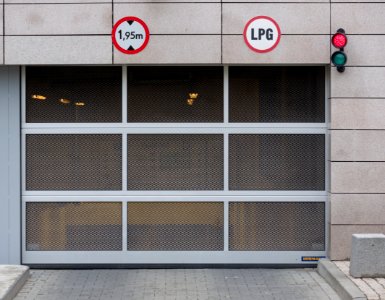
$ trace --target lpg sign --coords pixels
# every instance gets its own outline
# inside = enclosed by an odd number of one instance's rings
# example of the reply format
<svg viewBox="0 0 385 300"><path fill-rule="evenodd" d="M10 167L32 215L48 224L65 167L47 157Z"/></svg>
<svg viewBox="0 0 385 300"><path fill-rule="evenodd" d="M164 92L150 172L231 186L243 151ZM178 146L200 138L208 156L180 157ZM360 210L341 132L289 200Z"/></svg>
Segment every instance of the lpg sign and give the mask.
<svg viewBox="0 0 385 300"><path fill-rule="evenodd" d="M271 51L277 46L280 40L281 34L280 28L276 21L269 17L265 16L258 16L250 20L246 25L243 33L244 39L248 47L252 50L259 53L263 53Z"/></svg>

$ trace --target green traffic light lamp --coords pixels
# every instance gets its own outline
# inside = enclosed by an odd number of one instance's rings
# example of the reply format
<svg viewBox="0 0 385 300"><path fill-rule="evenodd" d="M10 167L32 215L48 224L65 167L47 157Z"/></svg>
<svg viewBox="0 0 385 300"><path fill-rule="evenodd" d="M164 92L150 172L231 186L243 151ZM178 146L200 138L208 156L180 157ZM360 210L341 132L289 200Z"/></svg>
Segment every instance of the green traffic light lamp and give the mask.
<svg viewBox="0 0 385 300"><path fill-rule="evenodd" d="M332 54L331 59L332 62L336 67L339 72L344 72L345 68L345 65L347 61L347 57L345 53L342 51L337 51Z"/></svg>

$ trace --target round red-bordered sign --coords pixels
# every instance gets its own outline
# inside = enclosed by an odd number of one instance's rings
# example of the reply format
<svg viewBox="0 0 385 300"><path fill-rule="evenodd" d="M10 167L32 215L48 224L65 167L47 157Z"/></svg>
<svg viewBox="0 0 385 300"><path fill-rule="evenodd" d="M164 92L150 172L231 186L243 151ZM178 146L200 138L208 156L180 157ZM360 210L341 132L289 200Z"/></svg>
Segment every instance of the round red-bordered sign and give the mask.
<svg viewBox="0 0 385 300"><path fill-rule="evenodd" d="M244 40L247 46L252 50L259 53L264 53L272 51L278 44L281 37L281 33L280 28L278 24L275 20L270 17L266 16L257 16L248 21L244 29L243 34ZM262 39L262 36L268 33L275 37L274 40L267 41L268 36L265 36L265 40ZM267 31L268 29L272 32Z"/></svg>
<svg viewBox="0 0 385 300"><path fill-rule="evenodd" d="M111 35L114 46L120 51L126 54L134 54L138 53L144 49L147 45L150 37L150 33L148 27L144 21L139 18L132 16L128 16L119 20L113 27Z"/></svg>

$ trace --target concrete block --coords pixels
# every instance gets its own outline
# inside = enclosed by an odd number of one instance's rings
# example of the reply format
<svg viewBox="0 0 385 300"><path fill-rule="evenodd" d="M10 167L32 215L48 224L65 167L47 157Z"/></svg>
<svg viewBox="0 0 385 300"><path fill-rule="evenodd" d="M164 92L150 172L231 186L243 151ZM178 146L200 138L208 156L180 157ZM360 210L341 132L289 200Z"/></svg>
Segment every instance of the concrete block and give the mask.
<svg viewBox="0 0 385 300"><path fill-rule="evenodd" d="M13 5L5 5L5 34L10 35L49 35L66 34L70 35L79 34L110 34L112 25L112 5L103 3L96 3L92 4L35 4Z"/></svg>
<svg viewBox="0 0 385 300"><path fill-rule="evenodd" d="M348 97L359 98L383 98L385 94L385 84L383 84L383 78L385 78L385 67L347 67L344 73L337 72L335 66L331 70L331 97L343 97L350 98Z"/></svg>
<svg viewBox="0 0 385 300"><path fill-rule="evenodd" d="M112 64L112 48L110 36L5 36L5 63L12 65L47 64Z"/></svg>
<svg viewBox="0 0 385 300"><path fill-rule="evenodd" d="M346 66L385 66L385 52L383 50L385 43L385 35L348 35L348 44L344 50L348 58ZM332 54L336 50L333 46L331 49Z"/></svg>
<svg viewBox="0 0 385 300"><path fill-rule="evenodd" d="M4 36L1 36L1 40L0 41L3 43L0 46L0 64L4 64L4 47L3 49L4 45L3 47L4 43Z"/></svg>
<svg viewBox="0 0 385 300"><path fill-rule="evenodd" d="M335 130L331 130L331 160L334 161L385 161L385 130Z"/></svg>
<svg viewBox="0 0 385 300"><path fill-rule="evenodd" d="M385 234L352 234L352 246L350 262L350 275L354 277L370 277L374 278L379 277L385 277Z"/></svg>
<svg viewBox="0 0 385 300"><path fill-rule="evenodd" d="M385 111L385 99L371 99L355 98L357 99L349 98L345 99L343 98L339 99L333 98L331 101L331 129L385 129L385 120L383 112Z"/></svg>
<svg viewBox="0 0 385 300"><path fill-rule="evenodd" d="M126 55L114 48L114 64L187 64L198 63L219 64L221 61L221 39L220 35L185 35L181 36L169 35L155 35L150 37L150 40L146 48L140 53L133 55Z"/></svg>
<svg viewBox="0 0 385 300"><path fill-rule="evenodd" d="M3 20L4 16L3 11L4 5L1 4L0 7L0 20ZM0 26L0 35L3 35L4 33L4 26Z"/></svg>
<svg viewBox="0 0 385 300"><path fill-rule="evenodd" d="M159 1L157 0L114 0L113 3L159 3ZM190 3L193 1L189 0L163 0L160 2L165 3L182 3L186 2ZM195 0L192 2L197 3L201 2L206 3L221 3L221 1L219 0Z"/></svg>
<svg viewBox="0 0 385 300"><path fill-rule="evenodd" d="M116 3L114 6L114 23L123 17L127 16L127 12L132 16L136 16L144 21L148 26L151 35L156 34L221 34L221 5L218 3L130 3Z"/></svg>
<svg viewBox="0 0 385 300"><path fill-rule="evenodd" d="M331 3L331 29L333 32L339 28L344 28L347 34L385 34L385 19L384 17L385 3Z"/></svg>
<svg viewBox="0 0 385 300"><path fill-rule="evenodd" d="M240 3L250 2L255 3L286 3L284 2L290 3L294 3L290 0L224 0L221 2ZM295 4L296 3L315 3L326 2L330 2L327 0L296 0ZM122 1L126 1L124 0L119 0Z"/></svg>
<svg viewBox="0 0 385 300"><path fill-rule="evenodd" d="M331 3L335 2L342 3L355 3L353 2L361 3L370 2L368 3L383 2L383 0L330 0Z"/></svg>
<svg viewBox="0 0 385 300"><path fill-rule="evenodd" d="M330 198L331 210L331 224L334 225L338 224L343 225L381 225L385 224L385 194L331 194Z"/></svg>
<svg viewBox="0 0 385 300"><path fill-rule="evenodd" d="M61 4L65 2L66 3L108 3L108 2L112 3L112 0L64 0L66 1L60 0L4 0L4 4L51 4Z"/></svg>
<svg viewBox="0 0 385 300"><path fill-rule="evenodd" d="M255 16L263 15L271 17L279 24L282 34L330 34L330 13L329 4L325 3L309 3L305 4L293 3L288 4L284 3L280 4L270 3L223 3L223 34L242 34L246 23Z"/></svg>
<svg viewBox="0 0 385 300"><path fill-rule="evenodd" d="M278 45L273 51L266 53L257 53L248 48L243 38L243 35L225 35L222 37L223 41L223 63L233 64L242 63L275 64L279 63L288 64L296 63L297 64L326 64L330 62L329 47L329 35L283 35ZM307 51L302 51L303 49L307 49Z"/></svg>
<svg viewBox="0 0 385 300"><path fill-rule="evenodd" d="M385 233L385 225L333 225L333 223L330 227L330 250L329 255L331 260L346 260L350 258L351 252L351 240L352 234L361 233Z"/></svg>
<svg viewBox="0 0 385 300"><path fill-rule="evenodd" d="M331 162L331 193L385 193L385 162Z"/></svg>

